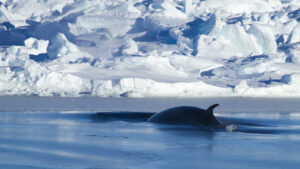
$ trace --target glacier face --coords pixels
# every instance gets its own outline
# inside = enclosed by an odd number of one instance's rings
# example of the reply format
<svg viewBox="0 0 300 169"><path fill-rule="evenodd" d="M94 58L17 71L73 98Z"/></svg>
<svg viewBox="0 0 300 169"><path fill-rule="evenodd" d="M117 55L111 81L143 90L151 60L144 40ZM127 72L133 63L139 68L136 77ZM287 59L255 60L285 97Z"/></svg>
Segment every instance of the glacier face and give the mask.
<svg viewBox="0 0 300 169"><path fill-rule="evenodd" d="M300 21L300 0L226 0L222 1L212 0L109 0L68 0L64 1L54 0L0 0L0 95L74 96L91 95L95 96L138 97L186 97L231 96L284 97L300 97Z"/></svg>

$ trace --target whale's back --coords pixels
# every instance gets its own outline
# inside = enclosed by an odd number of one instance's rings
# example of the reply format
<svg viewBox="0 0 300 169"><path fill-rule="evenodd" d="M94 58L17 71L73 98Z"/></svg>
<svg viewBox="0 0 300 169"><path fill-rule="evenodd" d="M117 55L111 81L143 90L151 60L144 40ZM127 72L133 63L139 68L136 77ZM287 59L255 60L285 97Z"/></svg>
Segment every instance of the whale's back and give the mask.
<svg viewBox="0 0 300 169"><path fill-rule="evenodd" d="M159 123L168 124L179 124L198 125L202 125L200 124L209 125L219 125L219 123L214 116L212 112L209 112L206 110L195 107L183 106L179 106L181 107L176 107L165 110L161 112L157 113L148 119L149 122Z"/></svg>

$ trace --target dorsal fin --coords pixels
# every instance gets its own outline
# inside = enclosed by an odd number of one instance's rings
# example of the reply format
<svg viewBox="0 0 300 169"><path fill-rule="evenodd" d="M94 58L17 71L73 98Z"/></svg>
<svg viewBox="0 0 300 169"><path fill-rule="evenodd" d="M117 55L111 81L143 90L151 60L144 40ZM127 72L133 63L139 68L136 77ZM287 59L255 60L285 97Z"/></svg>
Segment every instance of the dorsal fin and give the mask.
<svg viewBox="0 0 300 169"><path fill-rule="evenodd" d="M218 104L215 104L211 105L211 106L207 108L207 112L209 112L213 113L213 109L218 106L220 105Z"/></svg>

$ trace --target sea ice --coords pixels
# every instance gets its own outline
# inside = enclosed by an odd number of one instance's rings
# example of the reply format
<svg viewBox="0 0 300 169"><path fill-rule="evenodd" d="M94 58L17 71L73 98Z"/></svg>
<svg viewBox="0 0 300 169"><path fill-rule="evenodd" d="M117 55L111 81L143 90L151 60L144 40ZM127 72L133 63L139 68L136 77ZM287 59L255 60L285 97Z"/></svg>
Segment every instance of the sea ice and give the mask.
<svg viewBox="0 0 300 169"><path fill-rule="evenodd" d="M299 14L300 6L297 0L284 1L280 0L226 0L221 2L214 0L201 1L191 0L160 0L150 1L136 0L96 1L73 0L63 1L53 0L32 2L28 0L0 0L0 7L0 95L7 95L74 96L88 95L126 97L157 97L161 96L184 97L229 96L300 97L300 92L297 87L300 83L299 79L300 69L300 39Z"/></svg>

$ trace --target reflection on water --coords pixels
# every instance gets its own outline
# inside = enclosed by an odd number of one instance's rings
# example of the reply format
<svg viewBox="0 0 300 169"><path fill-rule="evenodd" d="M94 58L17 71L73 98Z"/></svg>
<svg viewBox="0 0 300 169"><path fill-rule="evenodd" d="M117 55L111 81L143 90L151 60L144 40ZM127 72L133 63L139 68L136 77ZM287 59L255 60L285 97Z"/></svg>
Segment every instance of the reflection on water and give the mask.
<svg viewBox="0 0 300 169"><path fill-rule="evenodd" d="M222 113L217 114L218 119L225 125L233 125L237 127L236 132L227 132L224 127L166 125L150 123L145 120L154 113L132 112L94 113L81 113L77 112L67 113L45 112L1 112L0 121L0 168L27 168L31 169L42 168L49 168L114 169L128 168L132 169L175 168L248 168L283 168L296 169L300 164L299 158L300 154L300 113L296 112L290 113Z"/></svg>

